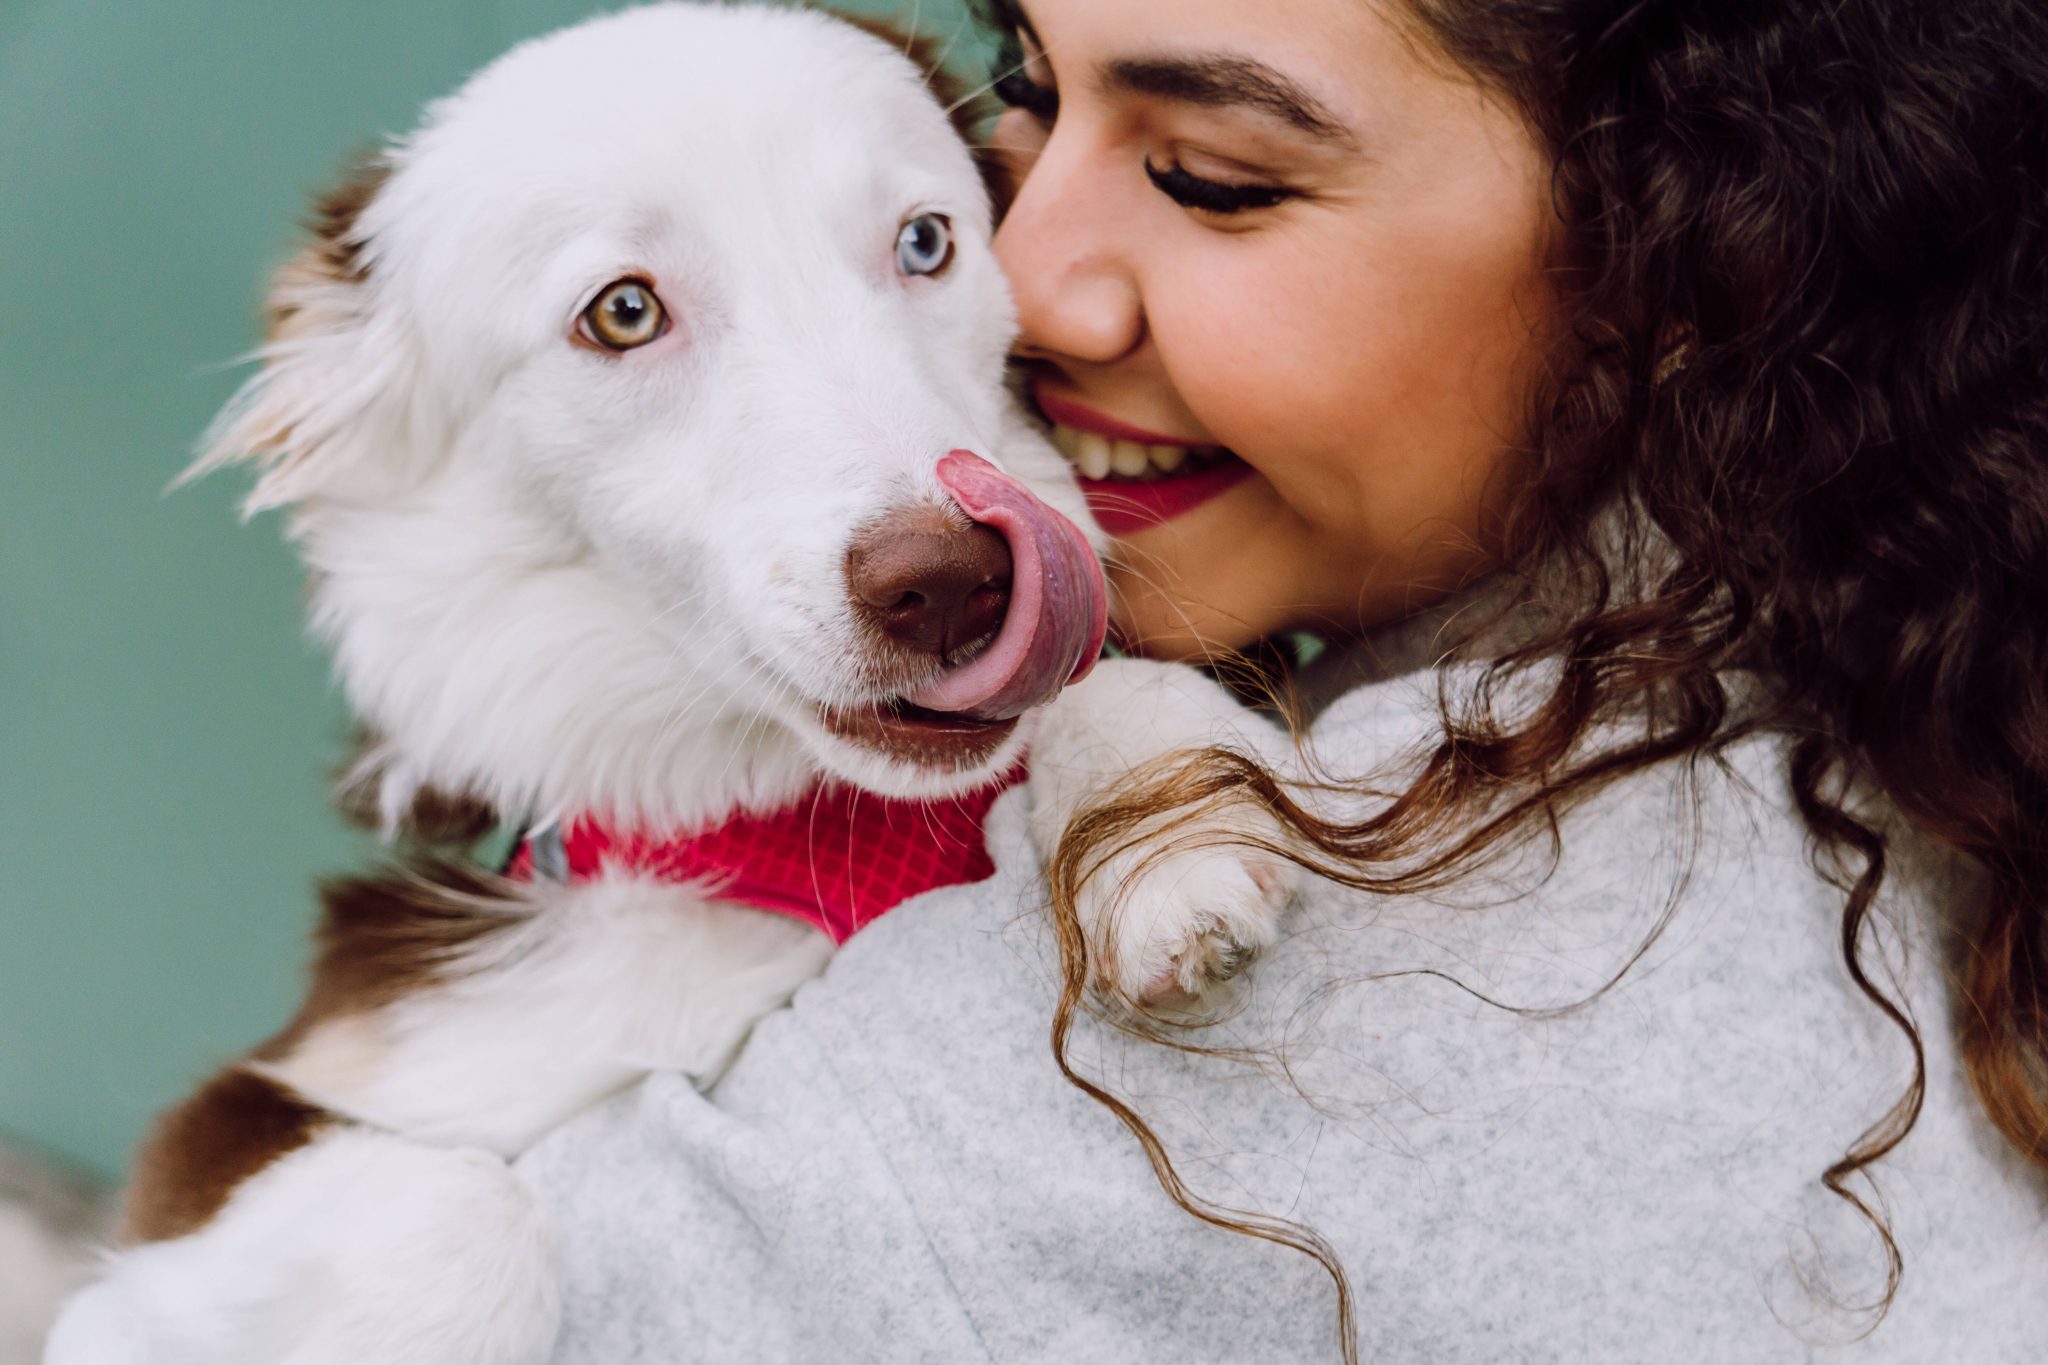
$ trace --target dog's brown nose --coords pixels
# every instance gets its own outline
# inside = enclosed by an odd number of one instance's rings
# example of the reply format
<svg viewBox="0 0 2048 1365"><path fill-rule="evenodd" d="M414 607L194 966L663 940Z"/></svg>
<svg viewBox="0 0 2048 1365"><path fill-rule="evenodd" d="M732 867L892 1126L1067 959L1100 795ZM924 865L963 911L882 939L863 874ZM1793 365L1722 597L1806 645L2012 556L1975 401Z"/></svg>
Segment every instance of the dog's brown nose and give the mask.
<svg viewBox="0 0 2048 1365"><path fill-rule="evenodd" d="M929 505L900 508L860 532L847 552L846 573L854 605L891 639L942 659L998 630L1008 609L1012 571L1011 555L1002 534L975 522L961 528L954 515Z"/></svg>

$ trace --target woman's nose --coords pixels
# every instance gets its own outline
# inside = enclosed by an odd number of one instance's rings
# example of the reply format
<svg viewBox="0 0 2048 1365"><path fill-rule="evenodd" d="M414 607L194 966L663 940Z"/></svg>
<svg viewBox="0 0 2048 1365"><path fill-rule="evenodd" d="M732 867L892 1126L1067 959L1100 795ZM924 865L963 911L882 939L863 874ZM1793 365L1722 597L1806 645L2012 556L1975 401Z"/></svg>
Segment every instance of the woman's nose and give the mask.
<svg viewBox="0 0 2048 1365"><path fill-rule="evenodd" d="M1097 364L1112 363L1137 347L1144 335L1144 315L1137 289L1125 266L1111 199L1098 182L1091 189L1089 167L1059 139L1015 122L1023 116L1013 111L997 127L997 143L1009 161L1014 195L995 236L995 251L1010 283L1018 314L1020 352Z"/></svg>

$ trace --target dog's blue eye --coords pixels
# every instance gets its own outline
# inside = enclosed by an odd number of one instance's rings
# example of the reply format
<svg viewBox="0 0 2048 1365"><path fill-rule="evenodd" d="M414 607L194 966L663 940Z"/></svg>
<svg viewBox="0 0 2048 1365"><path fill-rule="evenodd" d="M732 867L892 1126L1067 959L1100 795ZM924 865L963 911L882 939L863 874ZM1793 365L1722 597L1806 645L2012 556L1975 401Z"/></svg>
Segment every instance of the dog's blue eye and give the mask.
<svg viewBox="0 0 2048 1365"><path fill-rule="evenodd" d="M934 276L942 272L950 262L954 250L949 221L941 215L926 213L911 219L900 231L897 246L898 268L907 276Z"/></svg>

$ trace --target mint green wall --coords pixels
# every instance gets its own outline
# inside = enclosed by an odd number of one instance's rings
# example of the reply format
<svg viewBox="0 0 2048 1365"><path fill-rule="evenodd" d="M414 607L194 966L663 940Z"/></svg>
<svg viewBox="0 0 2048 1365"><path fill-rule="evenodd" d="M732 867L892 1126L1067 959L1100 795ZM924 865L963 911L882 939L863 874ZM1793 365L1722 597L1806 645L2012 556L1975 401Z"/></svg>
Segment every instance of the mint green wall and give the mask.
<svg viewBox="0 0 2048 1365"><path fill-rule="evenodd" d="M238 527L234 475L163 497L198 432L235 383L226 363L253 343L264 273L285 253L305 200L350 153L410 124L420 105L512 42L600 9L562 0L0 0L0 1132L115 1174L150 1113L282 1021L296 996L315 875L368 856L326 808L326 772L339 756L346 718L298 624L300 580L272 519ZM961 21L958 0L868 0L867 12L920 11L924 28L952 32Z"/></svg>

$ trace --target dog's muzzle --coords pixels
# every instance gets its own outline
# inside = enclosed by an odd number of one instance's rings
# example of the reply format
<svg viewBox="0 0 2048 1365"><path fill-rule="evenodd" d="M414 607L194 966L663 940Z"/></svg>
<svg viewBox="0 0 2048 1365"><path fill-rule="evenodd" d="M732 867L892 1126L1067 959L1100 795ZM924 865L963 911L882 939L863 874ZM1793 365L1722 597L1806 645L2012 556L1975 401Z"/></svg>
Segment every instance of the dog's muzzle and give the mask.
<svg viewBox="0 0 2048 1365"><path fill-rule="evenodd" d="M1010 719L1050 700L1062 687L1086 674L1099 654L1106 632L1106 588L1099 562L1079 527L982 458L957 449L938 462L937 477L969 520L965 528L912 507L886 517L857 536L847 555L847 585L857 609L898 646L947 664L946 671L906 699L917 708L993 721ZM952 660L981 641L987 644L961 664Z"/></svg>

